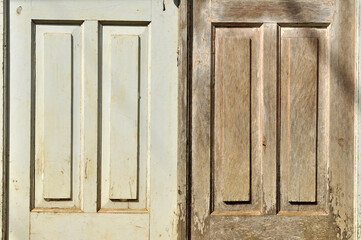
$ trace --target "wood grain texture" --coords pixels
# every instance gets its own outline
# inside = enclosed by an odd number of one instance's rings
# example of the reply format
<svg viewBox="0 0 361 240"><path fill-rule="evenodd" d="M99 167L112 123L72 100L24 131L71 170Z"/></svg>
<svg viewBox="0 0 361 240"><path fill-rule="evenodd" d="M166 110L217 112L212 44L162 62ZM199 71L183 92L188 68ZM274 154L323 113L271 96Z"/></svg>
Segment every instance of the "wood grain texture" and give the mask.
<svg viewBox="0 0 361 240"><path fill-rule="evenodd" d="M192 145L192 239L260 239L265 238L294 239L351 239L353 235L353 188L352 177L345 177L353 173L353 83L354 43L354 1L249 1L215 0L210 3L206 1L195 1L194 20L193 78ZM256 22L261 26L261 55L260 112L262 157L261 166L257 171L261 173L262 207L260 212L248 211L231 207L219 208L217 195L222 190L217 183L218 179L217 154L221 145L216 141L209 140L208 123L212 107L209 103L209 77L215 75L214 88L214 99L217 99L217 53L217 29L226 28L232 29L249 27ZM294 96L290 95L288 99L282 77L286 68L291 70L289 74L297 77L291 88L296 89ZM288 40L301 47L293 47L289 62L285 60L283 47ZM292 131L290 150L284 151L288 144L282 130L289 123ZM295 109L301 107L300 111L292 110L289 121L286 117L283 104L288 102ZM288 152L292 155L292 165L283 154ZM209 64L209 56L214 57L215 65ZM210 34L211 24L215 30L215 35ZM215 37L215 48L210 44ZM252 168L252 182L255 173ZM217 130L217 120L213 124ZM230 37L237 38L234 32ZM303 168L295 165L307 165ZM335 109L342 109L342 114ZM219 111L214 110L216 117ZM216 159L212 163L213 154Z"/></svg>
<svg viewBox="0 0 361 240"><path fill-rule="evenodd" d="M213 176L214 212L241 211L259 213L261 209L261 175L258 170L261 166L261 149L260 94L260 67L261 57L260 53L261 45L260 39L261 29L257 26L252 27L216 27L214 31L215 38L214 43L215 51L214 64L215 70L214 96L212 100L214 111L213 120L214 146L211 150L214 154Z"/></svg>
<svg viewBox="0 0 361 240"><path fill-rule="evenodd" d="M281 43L280 68L281 72L280 111L280 183L281 187L280 192L280 212L295 211L299 212L306 211L326 211L327 187L327 154L328 114L329 97L327 95L327 87L329 83L329 59L330 53L328 43L327 29L321 28L303 28L281 27L280 31ZM308 202L314 204L304 204Z"/></svg>
<svg viewBox="0 0 361 240"><path fill-rule="evenodd" d="M356 230L355 233L355 239L361 239L361 143L361 107L360 109L361 103L361 43L361 1L356 1L356 15L355 19L356 23L356 43L355 41L356 49L356 65L355 96L355 132L355 164L356 170L354 175L356 187L354 195L356 200L355 209L356 214L354 220Z"/></svg>
<svg viewBox="0 0 361 240"><path fill-rule="evenodd" d="M198 0L193 2L193 18L195 27L193 30L194 35L193 42L193 55L192 100L192 193L191 218L191 236L195 239L209 239L210 234L209 230L210 210L211 206L210 193L211 186L210 159L211 127L210 123L211 117L211 51L211 20L210 16L211 12L211 0Z"/></svg>
<svg viewBox="0 0 361 240"><path fill-rule="evenodd" d="M240 39L229 37L221 40L223 43L223 59L223 79L219 79L223 88L220 95L220 99L216 98L215 101L220 101L221 109L215 109L216 112L220 111L222 115L220 120L224 128L217 129L215 135L221 139L223 147L223 160L222 164L223 190L222 196L224 202L245 202L250 201L250 189L251 141L251 62L251 40L246 38Z"/></svg>
<svg viewBox="0 0 361 240"><path fill-rule="evenodd" d="M191 39L192 35L191 30L192 23L191 22L191 1L181 1L179 7L178 40L178 82L178 155L178 192L178 202L177 215L178 219L177 230L177 240L189 239L189 221L190 191L191 183L189 182L190 172L190 158L189 154L190 142L190 116L189 112L191 108L191 101L189 101L191 96L189 93L191 86L191 73L190 69L191 61Z"/></svg>
<svg viewBox="0 0 361 240"><path fill-rule="evenodd" d="M212 3L212 21L217 22L269 22L302 23L306 22L323 23L327 23L331 21L334 10L333 4L327 4L320 2L314 2L284 1L280 2L262 1L223 1L219 2L217 1Z"/></svg>
<svg viewBox="0 0 361 240"><path fill-rule="evenodd" d="M281 142L281 151L288 151L288 157L290 162L288 186L288 197L290 202L316 202L316 172L317 121L318 63L318 40L314 38L293 38L282 41L285 46L282 50L282 57L289 64L281 67L287 69L281 71L287 76L282 76L281 85L288 93L286 98L280 100L288 102L281 105L288 108L281 110L281 114L286 116L282 120L282 127L281 131L285 131L289 142ZM289 144L288 148L282 149L285 144Z"/></svg>
<svg viewBox="0 0 361 240"><path fill-rule="evenodd" d="M266 23L263 27L263 33L261 36L261 42L263 46L263 53L261 53L263 67L261 71L262 72L261 91L261 110L262 114L260 118L262 128L261 139L262 148L261 152L262 160L262 197L262 210L265 215L276 214L277 208L277 161L277 143L278 139L277 132L278 125L277 124L278 118L277 113L278 95L278 62L276 61L278 54L278 33L279 27L277 23Z"/></svg>
<svg viewBox="0 0 361 240"><path fill-rule="evenodd" d="M354 72L355 61L355 0L348 1L336 1L336 8L339 13L335 15L334 22L334 26L331 30L330 35L331 40L330 73L330 83L329 94L330 98L329 147L329 179L330 196L329 200L332 207L330 213L334 218L339 228L337 237L341 239L352 239L354 234L354 227L353 223L354 215L354 180L354 101L355 71Z"/></svg>
<svg viewBox="0 0 361 240"><path fill-rule="evenodd" d="M211 224L212 230L212 237L209 239L216 240L241 239L289 239L293 240L300 239L319 239L321 240L336 239L337 233L337 229L333 227L334 222L329 216L315 216L311 218L308 216L275 216L270 215L268 216L212 216Z"/></svg>

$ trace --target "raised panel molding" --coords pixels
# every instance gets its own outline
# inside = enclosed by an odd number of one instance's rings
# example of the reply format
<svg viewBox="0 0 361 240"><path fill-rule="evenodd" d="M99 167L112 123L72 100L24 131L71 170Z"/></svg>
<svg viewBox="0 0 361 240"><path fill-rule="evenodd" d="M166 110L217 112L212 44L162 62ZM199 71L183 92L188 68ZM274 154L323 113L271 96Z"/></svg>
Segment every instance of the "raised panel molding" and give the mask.
<svg viewBox="0 0 361 240"><path fill-rule="evenodd" d="M217 99L222 107L215 109L222 114L220 121L222 122L223 127L220 138L222 142L223 158L222 166L223 188L222 196L224 202L247 202L251 200L250 174L251 156L251 83L251 61L251 46L252 40L245 38L235 38L231 37L222 39L221 47L223 54L222 58L223 62L222 70L223 76L221 86L217 84L221 89L215 91L221 91L221 99Z"/></svg>
<svg viewBox="0 0 361 240"><path fill-rule="evenodd" d="M316 170L317 134L318 86L318 39L314 38L296 38L284 40L285 48L289 48L288 53L289 68L283 66L287 72L288 78L288 108L281 112L288 115L285 116L289 122L285 122L289 137L289 161L290 161L288 185L288 198L289 202L316 202ZM285 83L282 87L286 87Z"/></svg>
<svg viewBox="0 0 361 240"><path fill-rule="evenodd" d="M268 142L262 138L264 116L265 112L262 92L263 78L263 46L264 26L257 27L215 26L213 30L214 38L214 56L213 60L214 88L212 96L213 130L212 158L213 204L213 214L233 213L251 215L262 214L263 188L267 185L262 180L261 169L272 167L264 159L263 152ZM279 166L273 170L278 177L273 184L278 186L277 196L274 200L279 205L275 214L297 214L324 215L327 211L328 187L328 175L327 170L328 148L326 139L328 128L329 99L328 95L329 77L329 65L328 32L327 28L299 27L279 27L280 41L278 46L279 54L279 104L279 157L273 158L273 162Z"/></svg>
<svg viewBox="0 0 361 240"><path fill-rule="evenodd" d="M82 92L81 83L82 76L81 57L83 53L82 39L83 25L65 25L36 23L34 27L34 55L33 59L35 95L33 102L33 112L35 120L33 124L34 152L34 168L33 172L35 180L33 190L32 211L82 211L82 205L83 197L81 189L81 182L88 177L82 174L81 169L87 171L87 162L81 159L82 124L81 119ZM142 211L147 211L148 181L148 146L147 133L149 125L148 108L148 70L150 66L148 58L148 28L144 26L132 26L100 25L100 55L99 64L101 75L99 93L100 122L99 137L101 148L99 154L97 178L100 183L98 187L98 210L102 212L127 211L131 210Z"/></svg>
<svg viewBox="0 0 361 240"><path fill-rule="evenodd" d="M148 113L148 35L148 28L144 26L127 26L103 25L101 38L102 70L101 127L101 169L100 176L101 186L99 190L100 202L99 210L101 211L147 210L147 186L148 172L147 162L148 156L147 147Z"/></svg>
<svg viewBox="0 0 361 240"><path fill-rule="evenodd" d="M80 88L81 80L81 54L82 43L81 38L82 26L76 25L34 24L34 47L35 54L33 58L33 76L35 96L33 100L33 114L35 120L32 127L34 142L34 173L35 183L33 195L34 196L33 211L44 211L55 209L80 209L81 196L80 185L81 180L80 167L80 138L81 126L80 119L81 108L80 98L81 92Z"/></svg>
<svg viewBox="0 0 361 240"><path fill-rule="evenodd" d="M44 33L44 55L43 59L44 67L43 83L44 87L43 92L44 96L43 100L44 108L42 114L44 119L43 142L39 143L44 145L42 154L43 168L43 192L45 200L51 200L62 199L71 200L71 182L72 147L71 145L72 141L72 102L73 98L72 93L72 36L68 33Z"/></svg>
<svg viewBox="0 0 361 240"><path fill-rule="evenodd" d="M214 160L215 202L214 211L259 211L261 202L261 183L260 172L256 170L261 166L260 129L260 79L261 45L260 36L262 30L258 27L231 28L223 27L216 27L214 31L215 36L214 101L214 127L213 131L214 137Z"/></svg>
<svg viewBox="0 0 361 240"><path fill-rule="evenodd" d="M110 182L110 200L133 200L137 199L138 183L138 134L139 96L139 36L112 35L110 38L110 53L111 57L110 68L110 116L109 120L110 130L110 170L109 174Z"/></svg>
<svg viewBox="0 0 361 240"><path fill-rule="evenodd" d="M329 73L329 54L327 34L327 29L307 28L286 28L281 28L280 81L280 143L280 201L280 213L291 212L305 212L322 213L326 210L327 194L327 173L326 169L328 156L326 139L329 119L328 114L329 99L328 95Z"/></svg>

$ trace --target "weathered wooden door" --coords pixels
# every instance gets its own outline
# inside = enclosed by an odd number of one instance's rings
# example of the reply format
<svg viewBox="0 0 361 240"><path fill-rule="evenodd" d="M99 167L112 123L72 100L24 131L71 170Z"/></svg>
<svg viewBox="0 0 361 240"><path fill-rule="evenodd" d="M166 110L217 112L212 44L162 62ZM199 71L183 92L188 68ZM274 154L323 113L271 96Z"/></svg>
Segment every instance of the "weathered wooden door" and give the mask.
<svg viewBox="0 0 361 240"><path fill-rule="evenodd" d="M178 17L177 8L172 0L108 0L104 1L88 0L10 0L10 116L9 169L9 214L8 235L11 240L38 239L135 239L174 239L176 235L177 171L177 57Z"/></svg>
<svg viewBox="0 0 361 240"><path fill-rule="evenodd" d="M353 235L353 174L353 141L354 61L354 36L355 4L353 0L278 0L274 1L212 0L195 0L194 5L192 108L192 185L191 239L351 239Z"/></svg>

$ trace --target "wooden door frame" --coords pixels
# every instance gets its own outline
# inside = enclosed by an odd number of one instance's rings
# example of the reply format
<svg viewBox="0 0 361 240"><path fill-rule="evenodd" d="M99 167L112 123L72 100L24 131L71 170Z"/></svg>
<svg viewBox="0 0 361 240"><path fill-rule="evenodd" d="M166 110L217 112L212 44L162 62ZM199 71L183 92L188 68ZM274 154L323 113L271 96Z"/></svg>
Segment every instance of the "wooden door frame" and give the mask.
<svg viewBox="0 0 361 240"><path fill-rule="evenodd" d="M355 13L356 16L355 21L355 35L356 39L355 46L355 73L354 82L355 86L354 113L354 148L353 152L354 164L354 202L354 230L353 239L361 239L361 0L355 0L355 6L356 4ZM188 128L192 129L191 123L192 115L191 117L192 101L192 75L190 72L188 82L189 85L188 98L189 117ZM192 56L192 45L188 45L188 50L190 53L188 61L191 63L193 61ZM189 165L188 182L191 183L192 177L192 172L191 165ZM192 17L189 17L189 28L193 29L192 23L193 21ZM189 131L189 143L191 146L192 137L190 129ZM190 148L188 151L189 157L188 161L192 163ZM189 218L188 220L188 230L192 227ZM192 31L189 31L189 38L192 39ZM190 7L191 14L193 12L192 5ZM197 1L198 0L190 0L190 3ZM188 199L192 198L191 194L189 194ZM188 70L192 72L191 66ZM190 204L186 205L190 208Z"/></svg>
<svg viewBox="0 0 361 240"><path fill-rule="evenodd" d="M190 116L192 104L191 103L192 83L191 79L192 67L192 20L193 11L192 4L194 0L172 0L179 6L179 21L178 25L179 29L178 42L178 105L178 210L177 214L178 218L176 225L178 234L178 240L188 239L190 213L189 209L191 198L190 192L191 186L190 155L191 127ZM9 0L0 0L0 8L3 10L0 14L0 28L4 29L0 37L0 80L0 147L0 191L0 214L2 220L0 224L1 239L6 239L7 219L7 189L8 163L7 165L8 147L7 140L9 136L8 131L8 87L9 83L8 68L8 50L9 46L8 42L9 24ZM354 156L355 167L354 182L355 188L354 225L357 230L354 235L354 239L361 239L361 0L356 0L357 5L356 12L356 42L355 50L356 54L355 97L355 152Z"/></svg>

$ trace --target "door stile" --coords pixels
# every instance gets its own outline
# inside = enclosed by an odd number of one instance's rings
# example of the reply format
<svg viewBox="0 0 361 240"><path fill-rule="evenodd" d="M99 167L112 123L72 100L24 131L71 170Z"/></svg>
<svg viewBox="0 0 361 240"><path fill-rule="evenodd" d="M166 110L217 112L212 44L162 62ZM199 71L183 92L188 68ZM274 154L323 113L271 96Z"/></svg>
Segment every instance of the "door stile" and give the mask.
<svg viewBox="0 0 361 240"><path fill-rule="evenodd" d="M277 159L277 146L278 142L277 129L277 114L278 78L277 74L278 36L278 25L275 23L264 23L262 27L263 29L263 37L261 34L261 42L263 42L261 52L261 69L262 75L261 100L264 105L260 105L262 133L263 131L262 140L262 174L263 197L262 212L266 215L272 215L276 214L278 201L277 197L278 185L278 164L275 160Z"/></svg>
<svg viewBox="0 0 361 240"><path fill-rule="evenodd" d="M350 1L336 1L336 10L339 14L335 15L329 35L330 43L330 77L328 89L329 101L329 121L328 125L329 131L328 139L329 143L328 149L329 167L329 185L330 193L329 199L331 207L330 213L340 227L338 238L353 238L355 230L353 229L354 213L353 209L354 205L353 198L354 184L353 186L354 172L354 130L353 126L354 120L354 97L355 85L354 81L355 75L354 67L355 61L355 53L354 49L355 35L355 0ZM345 221L342 216L347 216Z"/></svg>
<svg viewBox="0 0 361 240"><path fill-rule="evenodd" d="M177 233L177 197L177 161L171 161L177 158L178 111L177 106L172 103L177 103L178 93L178 77L172 76L178 76L177 59L177 52L168 49L177 49L178 45L177 31L173 34L174 28L178 23L178 9L173 0L152 0L152 21L150 24L151 37L150 46L151 55L150 62L151 65L149 86L152 91L156 91L156 94L148 92L150 101L149 109L150 127L149 145L150 163L150 209L150 227L149 238L163 240L176 239Z"/></svg>
<svg viewBox="0 0 361 240"><path fill-rule="evenodd" d="M83 203L83 212L97 212L97 189L94 185L97 181L98 146L98 124L96 120L98 117L98 103L99 97L98 97L100 90L98 90L99 77L98 72L99 67L98 64L98 53L99 49L98 44L98 38L99 26L98 21L85 21L83 24L83 41L84 47L82 61L83 72L82 81L82 112L81 116L83 116L82 123L82 152L83 156L81 158L82 174L85 174L81 178L83 181L83 199L87 199Z"/></svg>
<svg viewBox="0 0 361 240"><path fill-rule="evenodd" d="M12 122L9 127L9 184L9 212L13 217L9 219L9 239L29 239L29 234L30 226L29 222L30 212L29 213L30 205L29 193L30 174L31 146L30 142L31 136L30 126L31 118L31 92L32 84L30 63L29 65L31 53L31 41L27 36L31 36L30 7L30 1L10 1L10 11L19 13L10 18L16 28L10 36L10 41L19 43L18 48L15 44L11 49L11 53L21 56L29 56L17 59L12 58L10 61L10 74L12 77L10 80L10 100L11 104L9 116ZM16 227L19 223L23 224L21 229Z"/></svg>
<svg viewBox="0 0 361 240"><path fill-rule="evenodd" d="M30 223L29 219L30 217L30 177L31 147L31 92L33 81L31 74L32 70L29 63L31 60L31 30L32 24L30 20L30 1L12 1L10 5L10 12L15 12L18 14L12 14L10 20L15 27L10 36L10 41L19 43L11 48L11 55L28 56L21 58L10 58L10 105L9 118L11 122L9 129L9 224L9 239L29 239ZM16 227L19 223L23 224L21 228Z"/></svg>
<svg viewBox="0 0 361 240"><path fill-rule="evenodd" d="M210 150L211 138L211 70L211 36L212 32L211 21L211 0L198 0L193 2L193 16L194 26L197 26L197 30L193 35L202 36L193 38L193 60L192 97L192 157L192 178L191 185L192 183L191 220L192 229L190 233L192 239L210 239L210 223L211 203L210 198L211 194L210 175L211 168L210 161L211 154Z"/></svg>

